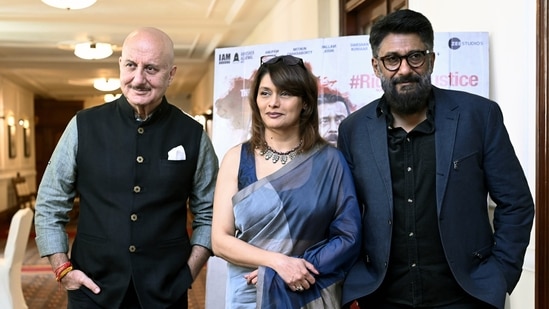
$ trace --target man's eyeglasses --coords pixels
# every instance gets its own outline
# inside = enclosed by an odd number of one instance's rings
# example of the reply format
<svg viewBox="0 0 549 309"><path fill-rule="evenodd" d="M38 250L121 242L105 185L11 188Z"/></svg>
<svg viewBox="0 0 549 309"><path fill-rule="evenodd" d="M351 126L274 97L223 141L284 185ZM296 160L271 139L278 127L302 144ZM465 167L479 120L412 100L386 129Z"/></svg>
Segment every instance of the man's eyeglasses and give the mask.
<svg viewBox="0 0 549 309"><path fill-rule="evenodd" d="M389 71L397 71L401 65L402 59L406 59L409 66L413 68L419 68L424 64L426 59L428 55L432 54L432 52L428 50L423 51L414 51L407 54L403 56L395 55L397 54L392 54L382 57L377 58L382 62L384 67Z"/></svg>
<svg viewBox="0 0 549 309"><path fill-rule="evenodd" d="M272 55L265 55L260 58L261 64L261 65L268 64L266 65L274 64L281 61L285 64L289 66L299 65L305 69L305 67L302 59L291 55L274 56Z"/></svg>

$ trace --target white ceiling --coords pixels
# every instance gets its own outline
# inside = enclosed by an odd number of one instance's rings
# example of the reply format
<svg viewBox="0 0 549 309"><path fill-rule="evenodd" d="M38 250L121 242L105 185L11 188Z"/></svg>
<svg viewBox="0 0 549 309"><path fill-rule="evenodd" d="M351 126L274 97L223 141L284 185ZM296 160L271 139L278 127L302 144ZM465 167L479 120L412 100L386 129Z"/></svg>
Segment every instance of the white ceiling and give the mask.
<svg viewBox="0 0 549 309"><path fill-rule="evenodd" d="M174 40L177 70L175 79L168 91L168 97L179 97L190 93L207 70L216 48L240 45L256 26L276 4L275 0L99 0L91 7L80 10L63 10L47 6L39 0L0 0L0 75L16 83L33 92L36 96L61 100L84 100L93 97L103 97L104 93L93 89L93 79L103 77L109 78L118 77L118 58L120 54L119 48L127 34L138 27L153 26L164 30ZM76 43L89 41L108 42L117 46L113 55L103 60L84 60L76 57L73 53L72 46Z"/></svg>

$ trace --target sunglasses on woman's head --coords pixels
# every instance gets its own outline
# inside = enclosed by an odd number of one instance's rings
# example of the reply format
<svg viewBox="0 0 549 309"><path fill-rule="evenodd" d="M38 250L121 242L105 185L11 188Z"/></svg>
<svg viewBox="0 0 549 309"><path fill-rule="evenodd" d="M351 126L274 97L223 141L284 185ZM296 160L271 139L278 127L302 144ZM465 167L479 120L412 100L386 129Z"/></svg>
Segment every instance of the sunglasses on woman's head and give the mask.
<svg viewBox="0 0 549 309"><path fill-rule="evenodd" d="M261 65L267 64L266 65L274 64L277 63L281 61L288 66L299 65L305 69L306 69L304 65L303 60L300 58L289 55L278 56L268 55L267 55L260 57Z"/></svg>

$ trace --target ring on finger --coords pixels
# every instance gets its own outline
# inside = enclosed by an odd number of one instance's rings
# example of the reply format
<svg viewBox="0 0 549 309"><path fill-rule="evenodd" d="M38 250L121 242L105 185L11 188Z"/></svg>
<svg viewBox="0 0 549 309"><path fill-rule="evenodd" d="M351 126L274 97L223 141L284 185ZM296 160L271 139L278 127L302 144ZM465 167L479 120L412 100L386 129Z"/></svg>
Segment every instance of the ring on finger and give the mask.
<svg viewBox="0 0 549 309"><path fill-rule="evenodd" d="M296 289L298 291L303 291L304 289L301 285L299 286L297 286Z"/></svg>

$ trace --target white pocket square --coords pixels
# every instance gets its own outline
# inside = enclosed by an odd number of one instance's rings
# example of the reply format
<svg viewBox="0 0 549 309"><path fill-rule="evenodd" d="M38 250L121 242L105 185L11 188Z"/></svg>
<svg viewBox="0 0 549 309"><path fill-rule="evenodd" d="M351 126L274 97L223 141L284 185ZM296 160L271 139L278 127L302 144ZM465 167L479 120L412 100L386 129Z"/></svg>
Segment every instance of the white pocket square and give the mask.
<svg viewBox="0 0 549 309"><path fill-rule="evenodd" d="M175 147L168 152L168 160L175 161L179 161L186 160L186 154L184 149L182 145L178 145L180 146Z"/></svg>

